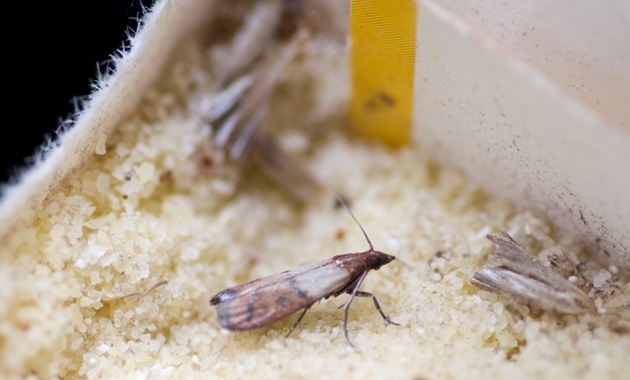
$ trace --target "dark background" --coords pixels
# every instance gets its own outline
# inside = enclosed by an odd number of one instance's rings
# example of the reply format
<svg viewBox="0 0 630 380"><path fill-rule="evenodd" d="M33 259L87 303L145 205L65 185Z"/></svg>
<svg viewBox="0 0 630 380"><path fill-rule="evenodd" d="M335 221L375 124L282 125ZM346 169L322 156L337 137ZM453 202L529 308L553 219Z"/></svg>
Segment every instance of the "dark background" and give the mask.
<svg viewBox="0 0 630 380"><path fill-rule="evenodd" d="M96 77L97 63L105 62L126 40L126 32L137 29L137 19L142 13L142 8L152 6L153 0L69 0L39 4L23 2L4 14L5 41L2 61L6 64L2 105L4 123L0 140L1 163L0 183L6 183L28 163L38 147L45 141L45 136L53 136L61 120L70 116L74 109L72 99L76 96L84 96L90 93L90 85Z"/></svg>

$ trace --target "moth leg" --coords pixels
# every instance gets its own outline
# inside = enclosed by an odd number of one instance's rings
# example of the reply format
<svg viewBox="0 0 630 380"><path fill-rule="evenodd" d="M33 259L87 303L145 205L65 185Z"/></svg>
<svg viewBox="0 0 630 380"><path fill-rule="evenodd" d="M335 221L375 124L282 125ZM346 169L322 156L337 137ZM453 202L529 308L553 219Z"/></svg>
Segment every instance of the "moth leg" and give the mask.
<svg viewBox="0 0 630 380"><path fill-rule="evenodd" d="M349 338L347 327L348 318L348 314L349 308L353 300L357 293L358 289L362 283L366 276L368 272L366 271L361 274L361 275L356 281L350 297L346 303L345 306L344 329L344 334L346 339L348 343L352 348L356 348L351 342Z"/></svg>
<svg viewBox="0 0 630 380"><path fill-rule="evenodd" d="M340 294L345 293L349 294L353 294L353 291L358 289L360 285L366 276L368 274L363 274L358 277L352 282L350 283L337 293ZM351 297L338 307L338 309L339 309L343 307L347 307L352 300L353 297Z"/></svg>
<svg viewBox="0 0 630 380"><path fill-rule="evenodd" d="M300 315L299 317L290 330L285 336L286 339L294 330L300 322L306 313L310 308L310 306L308 307L306 307Z"/></svg>
<svg viewBox="0 0 630 380"><path fill-rule="evenodd" d="M384 320L387 324L391 324L399 326L400 324L396 323L389 319L383 312L379 304L375 295L371 293L362 291L357 291L355 295L355 296L360 297L371 297L374 303L377 310L381 315Z"/></svg>

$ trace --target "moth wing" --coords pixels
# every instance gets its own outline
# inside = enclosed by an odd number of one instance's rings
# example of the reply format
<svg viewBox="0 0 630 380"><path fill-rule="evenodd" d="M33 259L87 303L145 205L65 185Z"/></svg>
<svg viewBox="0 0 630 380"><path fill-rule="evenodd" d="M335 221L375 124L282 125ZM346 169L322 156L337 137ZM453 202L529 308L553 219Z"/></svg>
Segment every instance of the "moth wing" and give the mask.
<svg viewBox="0 0 630 380"><path fill-rule="evenodd" d="M524 249L505 232L500 232L487 237L493 244L490 259L490 267L485 267L475 274L473 283L482 288L489 291L500 291L521 299L529 301L548 311L556 311L569 314L574 314L594 309L593 301L579 288L560 275L544 265Z"/></svg>
<svg viewBox="0 0 630 380"><path fill-rule="evenodd" d="M471 282L482 289L488 291L506 295L524 303L530 303L544 310L558 312L566 314L579 314L584 312L593 310L594 306L593 302L587 295L574 285L567 281L566 287L560 290L552 288L548 284L512 271L507 268L483 268L472 276Z"/></svg>
<svg viewBox="0 0 630 380"><path fill-rule="evenodd" d="M331 259L323 262L307 265L293 270L270 276L228 289L218 294L212 300L218 299L218 318L221 326L230 330L248 330L266 325L310 306L322 298L327 297L352 280L350 273L345 269L334 264Z"/></svg>
<svg viewBox="0 0 630 380"><path fill-rule="evenodd" d="M498 266L508 264L526 268L533 267L536 263L535 259L519 244L510 236L505 231L500 231L496 233L488 235L487 238L491 241L492 245L491 253L489 259L491 265Z"/></svg>
<svg viewBox="0 0 630 380"><path fill-rule="evenodd" d="M288 270L277 274L271 275L231 287L220 292L211 298L210 303L212 305L217 305L236 298L245 296L251 293L255 293L261 289L272 286L278 283L288 281L297 276L327 265L332 261L326 260L302 266L292 270Z"/></svg>

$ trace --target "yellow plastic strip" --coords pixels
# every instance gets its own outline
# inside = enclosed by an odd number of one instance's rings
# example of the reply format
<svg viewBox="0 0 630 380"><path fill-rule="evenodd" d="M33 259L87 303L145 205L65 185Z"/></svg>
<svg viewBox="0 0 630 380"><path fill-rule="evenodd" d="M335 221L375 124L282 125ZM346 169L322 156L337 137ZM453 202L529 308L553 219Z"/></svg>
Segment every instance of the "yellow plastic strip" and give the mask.
<svg viewBox="0 0 630 380"><path fill-rule="evenodd" d="M412 117L414 70L415 64L415 35L416 5L414 0L352 0L350 29L351 39L352 96L350 104L350 120L352 128L365 137L377 138L392 146L402 146L410 141Z"/></svg>

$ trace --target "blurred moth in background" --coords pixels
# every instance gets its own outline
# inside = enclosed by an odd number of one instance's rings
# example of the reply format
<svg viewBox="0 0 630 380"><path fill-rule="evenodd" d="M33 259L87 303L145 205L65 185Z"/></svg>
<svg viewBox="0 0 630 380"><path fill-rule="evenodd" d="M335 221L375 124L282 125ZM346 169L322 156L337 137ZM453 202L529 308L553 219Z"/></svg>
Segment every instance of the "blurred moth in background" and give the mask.
<svg viewBox="0 0 630 380"><path fill-rule="evenodd" d="M527 252L504 231L486 236L492 243L492 248L488 259L488 263L471 277L471 283L486 291L501 294L522 303L528 303L543 310L565 314L579 314L596 310L593 300L578 287L549 268L545 266Z"/></svg>
<svg viewBox="0 0 630 380"><path fill-rule="evenodd" d="M247 160L275 182L294 200L304 204L323 195L324 187L298 159L285 151L274 136L260 127L269 112L274 90L283 81L290 64L300 53L313 34L321 31L334 29L331 19L337 19L339 15L328 2L293 0L267 0L245 3L225 9L227 13L236 8L235 14L229 14L227 25L215 31L217 35L225 34L231 24L236 22L240 25L232 35L226 58L214 69L216 76L210 89L204 95L201 104L197 106L203 120L211 126L213 133L210 145L202 148L197 158L203 170L227 162L240 163Z"/></svg>

